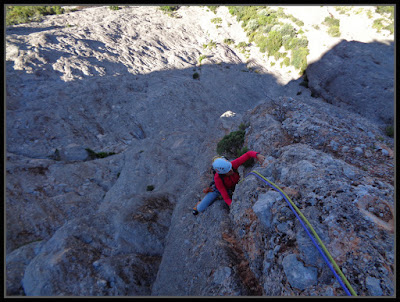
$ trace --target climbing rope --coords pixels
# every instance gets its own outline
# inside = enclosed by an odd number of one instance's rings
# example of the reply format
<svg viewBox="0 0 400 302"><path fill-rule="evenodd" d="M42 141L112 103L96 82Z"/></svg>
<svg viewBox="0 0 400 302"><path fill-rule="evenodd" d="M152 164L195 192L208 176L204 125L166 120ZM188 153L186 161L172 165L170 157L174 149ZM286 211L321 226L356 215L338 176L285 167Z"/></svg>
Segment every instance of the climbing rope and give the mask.
<svg viewBox="0 0 400 302"><path fill-rule="evenodd" d="M246 177L251 174L252 174L259 178L268 185L279 192L284 198L295 215L300 222L303 227L315 246L322 256L330 269L342 287L345 291L347 295L352 296L350 295L357 296L356 292L354 290L346 278L343 274L339 267L328 251L320 238L306 218L297 207L291 200L284 191L275 184L256 171L252 170ZM307 228L304 224L303 221L305 222L317 240L319 244L317 244ZM335 268L337 272L337 274L331 264L332 263ZM322 252L321 247L325 253ZM327 257L329 258L330 262L328 261ZM346 284L344 286L343 282ZM340 276L339 278L338 273Z"/></svg>

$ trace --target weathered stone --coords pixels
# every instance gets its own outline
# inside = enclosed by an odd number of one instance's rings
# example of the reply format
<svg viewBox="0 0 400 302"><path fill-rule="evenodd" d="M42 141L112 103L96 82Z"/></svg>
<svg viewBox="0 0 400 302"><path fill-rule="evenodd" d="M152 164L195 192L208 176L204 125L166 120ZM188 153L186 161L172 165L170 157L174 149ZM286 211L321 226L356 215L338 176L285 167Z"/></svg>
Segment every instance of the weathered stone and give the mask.
<svg viewBox="0 0 400 302"><path fill-rule="evenodd" d="M380 281L374 277L368 276L366 279L366 285L368 289L371 296L382 296L382 290L380 285Z"/></svg>
<svg viewBox="0 0 400 302"><path fill-rule="evenodd" d="M296 255L290 254L283 258L282 264L287 278L289 282L293 287L303 290L310 286L317 284L317 269L313 267L306 267L299 261L297 259Z"/></svg>
<svg viewBox="0 0 400 302"><path fill-rule="evenodd" d="M358 114L352 106L339 107L310 96L311 91L299 85L300 78L283 84L288 77L279 72L249 72L246 63L264 70L265 58L249 60L235 48L227 46L215 25L204 22L215 15L201 7L180 7L181 18L173 18L151 6L125 7L117 11L101 6L85 8L66 14L45 17L43 21L6 27L6 130L7 134L6 197L6 292L11 295L78 296L262 296L307 296L332 294L327 287L332 286L336 295L345 295L316 254L316 250L300 234L302 227L279 193L248 173L255 169L284 189L313 225L359 295L380 293L376 281L360 282L370 275L381 281L381 295L394 295L394 166L393 161L394 139L386 136L381 125L370 120L369 112L392 93L390 68L384 62L392 60L391 46L370 43L369 47L388 54L375 74L364 73L360 83L370 87L362 92L366 115ZM217 199L204 213L194 216L190 212L213 177L209 171L217 142L242 123L246 125L245 146L266 156L265 162L239 169L243 181L236 186L231 207ZM353 75L336 74L337 64L326 72L334 76L329 95L346 102ZM223 29L238 41L247 37L226 6L217 9L232 25L232 30ZM199 54L204 53L203 43L209 43L211 29L212 38L217 42L201 67L197 65ZM380 148L371 157L355 156L354 147L365 149L375 145ZM326 51L322 64L342 61L336 49ZM345 54L360 50L359 44L343 41L338 44ZM376 53L360 54L369 70L368 55L376 61ZM356 57L346 63L346 70L358 68ZM389 103L375 113L381 117L391 109ZM311 69L307 70L312 90L315 84ZM296 272L312 276L308 279L295 277ZM380 97L373 91L388 86ZM378 85L368 85L379 74ZM87 158L89 148L98 156ZM199 80L192 77L195 71L200 74ZM318 72L314 77L323 81Z"/></svg>
<svg viewBox="0 0 400 302"><path fill-rule="evenodd" d="M347 106L369 119L385 124L393 124L394 118L394 92L393 88L394 80L394 58L393 54L394 47L394 43L385 44L376 42L368 43L362 43L355 41L344 41L335 46L318 61L308 66L307 71L308 85L315 94L319 95L330 103L339 106Z"/></svg>
<svg viewBox="0 0 400 302"><path fill-rule="evenodd" d="M282 197L279 192L271 191L270 192L260 195L257 202L254 204L253 209L254 212L257 216L262 224L267 228L271 227L272 217L273 215L271 211L271 208L273 204L282 200Z"/></svg>

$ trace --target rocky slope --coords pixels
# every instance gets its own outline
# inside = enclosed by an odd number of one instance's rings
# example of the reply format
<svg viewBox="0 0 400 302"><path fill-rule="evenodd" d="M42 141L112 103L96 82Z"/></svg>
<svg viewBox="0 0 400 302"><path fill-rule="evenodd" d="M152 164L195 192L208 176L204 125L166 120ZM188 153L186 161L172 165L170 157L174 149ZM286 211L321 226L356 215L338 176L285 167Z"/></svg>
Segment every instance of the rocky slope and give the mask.
<svg viewBox="0 0 400 302"><path fill-rule="evenodd" d="M48 16L43 22L8 27L6 33L6 270L7 295L76 296L172 296L261 295L274 296L297 295L346 295L279 194L252 176L244 177L253 168L285 189L315 228L358 295L394 295L394 140L385 134L385 126L393 121L393 43L341 41L307 69L308 88L303 79L279 72L252 72L249 65L268 70L256 51L249 61L236 49L221 42L226 38L246 39L239 23L222 6L217 13L232 25L218 28L209 21L216 16L202 7L182 7L179 11L180 18L173 18L152 7L132 6L114 12L106 6L88 8L62 15ZM267 156L264 164L241 170L244 181L238 185L230 208L220 200L200 215L194 217L190 211L211 179L209 169L218 141L242 122L247 123L246 146ZM365 68L360 85L377 101L357 103L361 87L353 90L345 83L357 83L351 67ZM328 84L341 60L348 64L335 85ZM215 48L207 50L207 57L199 66L198 57L206 52L202 45L217 40ZM329 69L329 77L320 76L333 56L338 64ZM349 57L356 50L367 55ZM379 73L380 82L374 79L372 73ZM313 276L304 282L304 275ZM101 152L110 153L102 159Z"/></svg>

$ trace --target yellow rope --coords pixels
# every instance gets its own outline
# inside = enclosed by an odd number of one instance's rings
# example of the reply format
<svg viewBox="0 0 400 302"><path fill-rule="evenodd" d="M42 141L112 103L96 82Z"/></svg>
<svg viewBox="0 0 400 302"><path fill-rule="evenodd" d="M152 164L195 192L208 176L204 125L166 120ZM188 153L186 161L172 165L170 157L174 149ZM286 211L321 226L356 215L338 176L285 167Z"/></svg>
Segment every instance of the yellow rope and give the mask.
<svg viewBox="0 0 400 302"><path fill-rule="evenodd" d="M356 292L355 292L337 264L326 248L322 241L311 225L306 218L297 207L291 200L283 190L281 189L275 184L256 171L252 170L254 171L251 172L256 174L265 180L282 193L287 199L291 204L296 211L307 225L315 237L327 256L346 285L353 296L357 296Z"/></svg>

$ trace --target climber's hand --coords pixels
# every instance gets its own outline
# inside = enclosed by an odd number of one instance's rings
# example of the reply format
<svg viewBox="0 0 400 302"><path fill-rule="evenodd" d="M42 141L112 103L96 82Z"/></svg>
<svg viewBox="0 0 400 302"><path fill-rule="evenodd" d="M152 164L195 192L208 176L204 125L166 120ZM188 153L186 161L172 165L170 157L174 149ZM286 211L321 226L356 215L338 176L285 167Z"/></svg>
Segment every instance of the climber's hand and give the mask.
<svg viewBox="0 0 400 302"><path fill-rule="evenodd" d="M257 154L257 159L260 165L262 165L265 159L266 158L262 155L261 154Z"/></svg>

